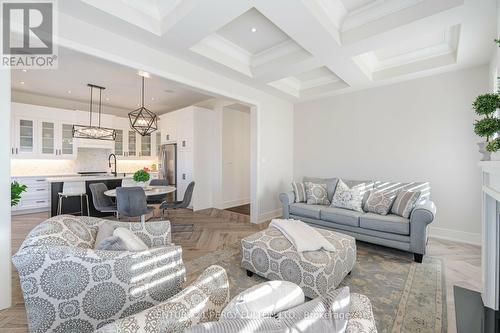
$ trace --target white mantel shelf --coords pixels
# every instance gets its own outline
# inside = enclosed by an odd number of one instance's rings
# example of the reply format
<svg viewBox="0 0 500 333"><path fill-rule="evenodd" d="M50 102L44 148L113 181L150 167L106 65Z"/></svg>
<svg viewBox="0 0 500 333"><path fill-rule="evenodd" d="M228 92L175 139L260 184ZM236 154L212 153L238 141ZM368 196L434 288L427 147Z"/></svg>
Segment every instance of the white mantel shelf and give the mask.
<svg viewBox="0 0 500 333"><path fill-rule="evenodd" d="M483 289L482 298L485 306L494 310L499 310L499 299L500 291L499 278L500 258L499 253L500 245L498 236L500 233L500 161L480 161L477 165L481 168L482 174L482 255L482 275Z"/></svg>

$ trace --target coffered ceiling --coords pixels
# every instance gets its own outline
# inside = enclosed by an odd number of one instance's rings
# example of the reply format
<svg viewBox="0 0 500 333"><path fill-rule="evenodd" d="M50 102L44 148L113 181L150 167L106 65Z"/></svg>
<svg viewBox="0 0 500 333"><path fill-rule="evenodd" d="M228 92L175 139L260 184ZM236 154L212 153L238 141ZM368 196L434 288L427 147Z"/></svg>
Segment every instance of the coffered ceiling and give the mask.
<svg viewBox="0 0 500 333"><path fill-rule="evenodd" d="M352 91L457 69L488 63L494 46L492 41L496 37L495 0L251 0L116 0L112 1L92 0L66 0L60 2L59 9L65 13L175 56L291 101L299 101Z"/></svg>

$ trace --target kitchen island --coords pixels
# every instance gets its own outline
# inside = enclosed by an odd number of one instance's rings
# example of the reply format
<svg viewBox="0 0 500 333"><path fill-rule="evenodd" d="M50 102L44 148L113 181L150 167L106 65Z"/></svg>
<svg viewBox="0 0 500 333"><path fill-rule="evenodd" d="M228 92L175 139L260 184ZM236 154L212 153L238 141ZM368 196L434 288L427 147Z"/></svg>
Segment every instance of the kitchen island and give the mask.
<svg viewBox="0 0 500 333"><path fill-rule="evenodd" d="M114 215L111 213L102 213L96 210L93 203L92 196L89 185L95 183L103 183L110 189L114 189L121 186L123 179L132 179L132 174L121 174L115 176L112 174L107 175L85 176L74 176L50 177L46 179L49 183L50 195L50 203L49 212L51 217L58 215L58 193L62 193L64 182L84 181L89 203L89 210L90 216L101 217ZM80 211L80 196L63 198L62 214L73 214ZM87 209L85 200L83 200L83 211L85 216L87 212Z"/></svg>

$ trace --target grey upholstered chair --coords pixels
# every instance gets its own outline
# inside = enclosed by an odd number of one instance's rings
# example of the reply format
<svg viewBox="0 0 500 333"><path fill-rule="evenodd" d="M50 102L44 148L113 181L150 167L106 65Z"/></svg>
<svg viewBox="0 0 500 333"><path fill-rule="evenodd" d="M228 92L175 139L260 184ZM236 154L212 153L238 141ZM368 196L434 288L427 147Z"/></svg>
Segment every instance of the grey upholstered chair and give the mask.
<svg viewBox="0 0 500 333"><path fill-rule="evenodd" d="M166 201L167 195L165 194L161 194L163 195L157 195L148 197L147 200L148 204L160 204ZM168 186L169 184L167 179L154 179L150 181L149 185L152 186Z"/></svg>
<svg viewBox="0 0 500 333"><path fill-rule="evenodd" d="M104 183L94 183L89 185L89 187L92 195L92 199L95 209L100 212L105 213L113 213L113 214L117 213L117 208L116 203L113 202L112 199L104 194L108 189Z"/></svg>
<svg viewBox="0 0 500 333"><path fill-rule="evenodd" d="M140 187L116 187L117 209L119 216L136 217L141 216L141 223L145 224L145 216L150 213L154 211L154 207L148 206L146 196L144 190Z"/></svg>
<svg viewBox="0 0 500 333"><path fill-rule="evenodd" d="M184 197L182 201L168 202L165 201L161 204L160 209L162 209L162 216L164 215L165 211L165 210L172 209L186 208L190 205L194 191L195 183L194 181L189 183L186 190L184 194Z"/></svg>

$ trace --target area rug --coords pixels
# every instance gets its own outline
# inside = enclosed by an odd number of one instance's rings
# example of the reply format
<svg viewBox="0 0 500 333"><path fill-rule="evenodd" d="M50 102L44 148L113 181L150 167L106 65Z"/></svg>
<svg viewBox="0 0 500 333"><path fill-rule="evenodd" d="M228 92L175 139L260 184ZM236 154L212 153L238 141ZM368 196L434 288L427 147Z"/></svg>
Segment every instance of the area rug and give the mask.
<svg viewBox="0 0 500 333"><path fill-rule="evenodd" d="M428 333L447 332L446 309L446 291L441 259L425 256L422 264L415 263L411 254L357 241L357 262L351 274L344 279L341 286L349 286L351 291L367 295L371 301L377 325L378 332L411 332ZM235 243L224 249L216 251L185 263L188 274L188 282L192 281L208 266L216 264L225 268L229 276L231 297L250 287L267 280L255 274L251 277L247 277L245 270L240 267L241 258L239 244Z"/></svg>

